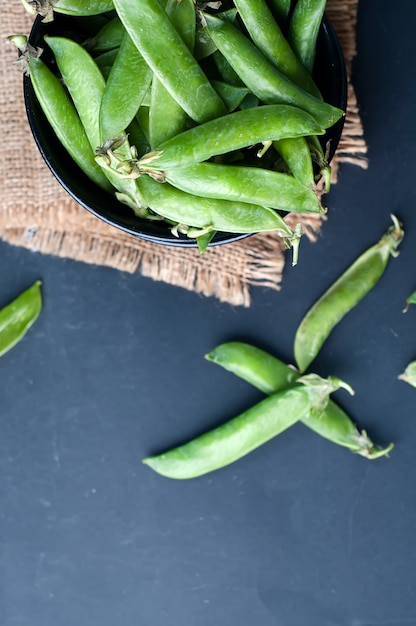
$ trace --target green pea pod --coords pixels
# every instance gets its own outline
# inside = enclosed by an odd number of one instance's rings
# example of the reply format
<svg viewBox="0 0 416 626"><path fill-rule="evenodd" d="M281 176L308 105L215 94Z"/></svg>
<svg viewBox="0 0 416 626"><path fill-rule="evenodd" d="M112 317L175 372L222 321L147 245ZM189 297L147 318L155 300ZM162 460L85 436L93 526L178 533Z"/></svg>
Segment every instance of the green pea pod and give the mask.
<svg viewBox="0 0 416 626"><path fill-rule="evenodd" d="M154 152L144 156L138 165L161 170L169 168L182 167L207 160L215 156L248 147L258 143L264 143L270 140L276 140L286 137L292 137L324 133L312 116L298 108L286 105L267 105L263 106L234 112L192 128L161 144Z"/></svg>
<svg viewBox="0 0 416 626"><path fill-rule="evenodd" d="M104 52L95 57L94 56L94 60L97 65L102 72L102 68L106 68L106 76L108 76L110 72L118 52L118 48L114 48L114 49Z"/></svg>
<svg viewBox="0 0 416 626"><path fill-rule="evenodd" d="M152 79L152 72L137 49L127 32L125 32L113 64L102 94L99 117L101 143L118 136L122 134L134 118L150 86Z"/></svg>
<svg viewBox="0 0 416 626"><path fill-rule="evenodd" d="M288 39L293 50L307 71L312 73L314 64L316 48L316 43L323 16L326 8L327 0L297 0L290 18L288 29Z"/></svg>
<svg viewBox="0 0 416 626"><path fill-rule="evenodd" d="M208 34L204 26L199 21L196 25L196 33L194 53L196 59L201 60L213 54L216 50L216 46ZM227 19L233 22L235 21L237 14L237 9L233 8L217 14L221 19Z"/></svg>
<svg viewBox="0 0 416 626"><path fill-rule="evenodd" d="M21 0L24 7L31 15L39 14L45 19L42 21L52 21L54 11L56 12L79 17L97 15L111 11L114 9L112 0L45 0L32 2L29 0Z"/></svg>
<svg viewBox="0 0 416 626"><path fill-rule="evenodd" d="M262 101L267 104L289 104L300 108L306 111L315 118L322 128L328 128L332 126L344 115L343 111L311 95L296 85L270 63L258 48L241 32L231 23L204 13L204 17L208 31L217 47L246 86Z"/></svg>
<svg viewBox="0 0 416 626"><path fill-rule="evenodd" d="M319 299L306 314L298 328L295 336L294 349L295 358L300 371L304 372L314 359L333 328L378 282L385 270L390 257L398 255L397 249L402 241L404 234L402 227L396 217L392 216L393 224L378 243L366 250L338 279Z"/></svg>
<svg viewBox="0 0 416 626"><path fill-rule="evenodd" d="M95 52L104 52L112 50L119 47L123 39L125 32L124 27L118 16L116 16L106 23L96 34L92 39L90 43L90 49Z"/></svg>
<svg viewBox="0 0 416 626"><path fill-rule="evenodd" d="M16 345L23 337L39 316L42 306L41 285L41 281L36 281L35 283L4 308L0 310L0 357Z"/></svg>
<svg viewBox="0 0 416 626"><path fill-rule="evenodd" d="M245 343L237 342L228 342L220 345L206 355L207 360L217 364L251 384L264 393L270 395L287 388L294 384L300 375L296 370L268 353L260 349ZM374 445L364 430L360 432L349 417L336 403L329 399L328 403L321 415L317 416L312 412L301 420L303 424L321 436L329 440L333 443L347 448L352 452L371 460L387 455L393 447L393 443L384 448Z"/></svg>
<svg viewBox="0 0 416 626"><path fill-rule="evenodd" d="M287 225L279 214L271 209L251 203L245 203L236 201L205 198L179 190L166 183L160 183L147 176L142 176L137 181L139 190L146 206L150 207L154 212L171 221L197 228L209 228L220 231L235 233L250 233L266 231L280 231L284 237L293 237L293 230Z"/></svg>
<svg viewBox="0 0 416 626"><path fill-rule="evenodd" d="M256 47L262 52L266 59L274 65L280 72L294 83L317 98L322 99L320 92L310 74L304 67L297 57L272 14L265 0L234 0L242 20Z"/></svg>
<svg viewBox="0 0 416 626"><path fill-rule="evenodd" d="M407 366L404 371L398 378L414 387L416 387L416 361L411 361Z"/></svg>
<svg viewBox="0 0 416 626"><path fill-rule="evenodd" d="M169 92L157 76L153 76L150 99L149 116L149 134L150 144L152 148L185 130L187 115L183 108ZM193 0L167 0L166 12L176 30L190 51L194 49L196 24L195 15L195 6Z"/></svg>
<svg viewBox="0 0 416 626"><path fill-rule="evenodd" d="M299 137L297 138L287 138L273 142L274 147L281 156L294 177L307 188L311 189L315 189L315 183L313 163L308 141L305 137Z"/></svg>
<svg viewBox="0 0 416 626"><path fill-rule="evenodd" d="M317 376L299 378L297 384L268 397L231 420L208 432L178 447L159 455L145 458L143 462L156 472L166 477L177 479L189 479L203 475L231 464L283 432L312 411L321 412L325 406L331 393L340 387L342 383L337 379L323 379Z"/></svg>
<svg viewBox="0 0 416 626"><path fill-rule="evenodd" d="M54 11L68 15L79 16L85 16L96 15L109 12L115 9L112 0L55 0L51 3Z"/></svg>
<svg viewBox="0 0 416 626"><path fill-rule="evenodd" d="M61 37L44 37L48 44L54 53L57 64L77 110L89 141L93 152L104 153L104 162L109 159L107 152L113 148L113 140L107 145L101 146L100 108L105 88L105 81L97 65L89 53L81 46L72 40ZM137 188L134 180L120 178L112 169L103 167L103 171L115 189L120 193L126 204L139 210L137 195ZM113 139L124 159L131 159L132 155L127 137L125 135ZM96 162L100 164L96 157Z"/></svg>
<svg viewBox="0 0 416 626"><path fill-rule="evenodd" d="M77 110L93 151L101 144L101 136L99 118L101 102L105 88L105 81L98 67L92 57L82 46L68 38L45 36L45 41L53 52L59 69Z"/></svg>
<svg viewBox="0 0 416 626"><path fill-rule="evenodd" d="M154 73L169 92L192 119L199 123L218 117L226 113L225 106L194 57L178 33L158 0L140 0L140 2L131 2L131 0L115 0L114 3L117 13L138 49Z"/></svg>
<svg viewBox="0 0 416 626"><path fill-rule="evenodd" d="M291 0L269 0L268 3L270 9L274 17L282 29L285 29L291 7Z"/></svg>
<svg viewBox="0 0 416 626"><path fill-rule="evenodd" d="M405 312L407 312L408 309L411 304L416 304L416 291L414 291L407 297L406 301L406 305L404 311Z"/></svg>
<svg viewBox="0 0 416 626"><path fill-rule="evenodd" d="M204 162L183 168L165 170L165 177L168 182L181 190L204 197L233 200L257 204L279 210L291 212L304 212L325 213L317 196L313 190L307 188L290 175L265 169L259 168L235 165L224 165L208 162Z"/></svg>
<svg viewBox="0 0 416 626"><path fill-rule="evenodd" d="M238 108L246 97L250 92L247 88L243 86L239 86L227 83L222 81L212 80L212 85L226 105L228 111L231 112Z"/></svg>
<svg viewBox="0 0 416 626"><path fill-rule="evenodd" d="M86 134L76 110L66 91L57 77L53 74L42 60L33 55L25 46L25 38L16 44L26 57L28 63L30 80L39 103L45 115L53 130L64 147L77 164L91 180L105 190L109 191L111 187L100 167L95 163L93 154Z"/></svg>

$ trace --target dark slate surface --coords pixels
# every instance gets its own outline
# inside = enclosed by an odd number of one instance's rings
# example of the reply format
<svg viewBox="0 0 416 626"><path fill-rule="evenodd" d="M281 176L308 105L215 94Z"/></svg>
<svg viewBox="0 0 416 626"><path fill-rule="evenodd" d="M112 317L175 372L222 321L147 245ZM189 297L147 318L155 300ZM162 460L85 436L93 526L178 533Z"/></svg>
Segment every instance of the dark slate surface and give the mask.
<svg viewBox="0 0 416 626"><path fill-rule="evenodd" d="M240 309L138 276L46 256L0 244L2 274L0 304L4 305L37 278L43 279L44 307L41 317L22 342L0 360L1 391L0 488L0 626L230 626L416 626L416 515L415 492L416 390L396 379L409 360L416 358L416 309L401 313L408 294L416 288L415 99L413 26L416 16L414 0L393 3L383 0L365 0L359 4L358 52L353 75L364 122L370 162L368 171L343 165L338 185L332 189L330 217L316 245L304 242L298 268L286 268L282 292L254 289L251 309ZM323 375L336 374L351 382L357 395L337 394L338 400L379 443L396 442L391 458L371 463L325 441L299 425L232 466L194 481L176 482L158 476L139 462L143 456L181 442L231 417L261 397L259 393L202 358L205 353L223 340L246 339L290 361L295 329L309 306L356 256L379 238L388 226L393 211L405 222L406 234L399 258L392 260L379 286L332 332L313 368Z"/></svg>

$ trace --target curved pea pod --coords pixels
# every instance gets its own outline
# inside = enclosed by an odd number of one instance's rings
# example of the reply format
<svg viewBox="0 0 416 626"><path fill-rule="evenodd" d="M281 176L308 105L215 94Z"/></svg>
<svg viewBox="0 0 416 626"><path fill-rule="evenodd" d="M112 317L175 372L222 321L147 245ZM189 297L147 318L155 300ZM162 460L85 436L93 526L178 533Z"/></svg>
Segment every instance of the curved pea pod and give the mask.
<svg viewBox="0 0 416 626"><path fill-rule="evenodd" d="M305 137L300 137L296 138L287 138L273 142L273 146L283 159L289 170L296 179L306 187L311 189L315 189L315 182L312 157L308 142Z"/></svg>
<svg viewBox="0 0 416 626"><path fill-rule="evenodd" d="M105 81L97 65L92 57L81 45L66 37L45 36L45 41L53 52L64 82L69 92L77 110L93 151L101 144L101 136L99 118L99 113L102 99L105 88Z"/></svg>
<svg viewBox="0 0 416 626"><path fill-rule="evenodd" d="M282 29L285 29L291 7L291 0L269 0L268 5L274 17Z"/></svg>
<svg viewBox="0 0 416 626"><path fill-rule="evenodd" d="M345 114L342 110L311 95L299 87L272 65L252 42L230 22L224 21L208 14L204 14L207 29L217 47L246 86L263 102L267 104L289 104L300 108L306 111L315 118L321 127L326 129L332 126Z"/></svg>
<svg viewBox="0 0 416 626"><path fill-rule="evenodd" d="M207 360L219 365L254 386L265 394L270 395L287 388L294 384L300 375L296 370L268 353L252 345L240 342L230 342L219 345L206 355ZM347 448L352 452L371 460L387 456L393 447L393 443L383 449L372 442L365 430L359 431L348 415L330 398L321 415L317 416L312 412L301 420L303 424L315 432L333 443Z"/></svg>
<svg viewBox="0 0 416 626"><path fill-rule="evenodd" d="M52 0L41 2L31 2L27 0L21 0L23 5L30 14L34 15L37 13L46 18L44 21L51 21L53 18L53 11L69 15L82 17L96 15L112 11L114 7L112 0Z"/></svg>
<svg viewBox="0 0 416 626"><path fill-rule="evenodd" d="M411 304L416 304L416 291L413 291L406 299L406 305L403 311L403 312L407 312Z"/></svg>
<svg viewBox="0 0 416 626"><path fill-rule="evenodd" d="M178 33L158 0L142 0L135 2L128 0L115 0L114 4L117 12L126 29L140 52L154 73L172 96L193 120L199 123L218 117L226 112L224 104L212 86L202 69Z"/></svg>
<svg viewBox="0 0 416 626"><path fill-rule="evenodd" d="M298 328L295 336L294 349L295 358L300 371L304 372L316 356L331 331L354 306L377 284L384 272L391 256L398 256L397 250L404 236L404 232L401 225L395 216L392 216L393 224L379 241L363 253L314 304L303 319Z"/></svg>
<svg viewBox="0 0 416 626"><path fill-rule="evenodd" d="M187 115L185 111L157 77L153 76L150 94L149 121L149 132L150 146L154 147L185 130ZM195 6L193 0L169 0L166 6L166 12L176 30L190 51L194 49L196 24L195 15Z"/></svg>
<svg viewBox="0 0 416 626"><path fill-rule="evenodd" d="M95 52L99 52L103 53L119 47L123 39L125 33L125 29L120 19L116 16L103 25L90 42L90 49Z"/></svg>
<svg viewBox="0 0 416 626"><path fill-rule="evenodd" d="M317 38L326 6L328 0L297 0L290 18L288 28L288 39L293 50L307 71L312 73L315 58Z"/></svg>
<svg viewBox="0 0 416 626"><path fill-rule="evenodd" d="M89 141L77 112L67 93L58 78L53 74L42 60L38 58L29 58L30 78L35 94L44 113L53 130L64 147L77 164L92 181L107 191L111 190L111 186L100 168L94 160L94 155L90 147Z"/></svg>
<svg viewBox="0 0 416 626"><path fill-rule="evenodd" d="M227 83L222 81L212 80L212 84L214 88L220 96L224 102L226 106L228 111L231 112L238 108L246 97L250 94L249 90L243 86L239 86Z"/></svg>
<svg viewBox="0 0 416 626"><path fill-rule="evenodd" d="M38 280L30 287L4 308L0 310L0 357L4 354L18 343L37 319L42 309L41 282Z"/></svg>
<svg viewBox="0 0 416 626"><path fill-rule="evenodd" d="M312 116L298 108L286 105L267 105L259 107L237 111L194 127L161 144L154 152L144 156L137 165L162 170L170 168L181 167L208 160L212 157L251 146L257 143L265 143L271 140L276 140L286 137L292 137L325 133Z"/></svg>
<svg viewBox="0 0 416 626"><path fill-rule="evenodd" d="M104 162L110 158L109 154L116 144L124 159L130 159L132 155L126 135L115 138L101 147L100 107L105 88L105 82L100 70L91 55L81 46L72 40L61 37L44 37L55 56L56 62L76 108L89 141L93 154L99 153L103 155ZM137 192L135 181L121 178L110 168L102 167L103 171L113 187L125 198L129 198L129 205L139 209L136 198ZM96 163L102 165L100 161L95 158Z"/></svg>
<svg viewBox="0 0 416 626"><path fill-rule="evenodd" d="M297 57L271 12L265 0L234 0L242 20L252 40L256 46L271 63L284 75L300 87L317 98L322 99L320 92L310 74L304 67Z"/></svg>
<svg viewBox="0 0 416 626"><path fill-rule="evenodd" d="M52 2L53 10L57 12L75 16L85 16L96 15L109 12L115 9L112 0L57 0Z"/></svg>
<svg viewBox="0 0 416 626"><path fill-rule="evenodd" d="M183 168L165 170L165 177L169 183L182 190L203 197L225 199L258 204L278 210L294 212L309 212L322 213L326 212L313 190L307 188L290 175L265 169L259 168L235 165L224 165L208 162L204 162Z"/></svg>
<svg viewBox="0 0 416 626"><path fill-rule="evenodd" d="M280 231L283 236L292 237L294 232L285 222L280 215L271 209L251 203L245 203L236 201L205 198L189 193L184 192L166 183L160 183L147 176L143 176L138 179L137 184L145 205L151 208L154 212L171 221L194 227L236 233L250 233L266 231Z"/></svg>
<svg viewBox="0 0 416 626"><path fill-rule="evenodd" d="M101 143L118 136L123 133L134 118L150 86L152 79L152 72L134 44L127 32L125 32L112 66L102 94L99 117Z"/></svg>
<svg viewBox="0 0 416 626"><path fill-rule="evenodd" d="M299 379L295 385L268 397L231 420L208 432L180 446L159 455L145 458L143 462L156 472L166 477L176 479L188 479L197 477L219 469L235 462L283 432L312 411L321 412L327 403L329 395L339 387L342 382L337 379L323 379L317 376L311 375Z"/></svg>
<svg viewBox="0 0 416 626"><path fill-rule="evenodd" d="M414 387L416 387L416 361L411 361L406 367L404 371L398 378Z"/></svg>

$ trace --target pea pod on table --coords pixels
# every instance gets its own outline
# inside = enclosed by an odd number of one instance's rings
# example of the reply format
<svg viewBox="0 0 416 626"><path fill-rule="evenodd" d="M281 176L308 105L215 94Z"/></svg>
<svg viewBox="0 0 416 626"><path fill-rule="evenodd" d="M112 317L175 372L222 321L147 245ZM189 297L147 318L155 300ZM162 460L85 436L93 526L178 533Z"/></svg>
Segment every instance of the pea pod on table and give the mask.
<svg viewBox="0 0 416 626"><path fill-rule="evenodd" d="M156 472L164 476L175 479L189 479L203 475L226 466L240 459L278 435L312 412L320 414L327 404L330 394L346 384L335 378L322 379L314 374L300 378L293 386L273 394L226 423L182 445L161 454L144 458L143 462Z"/></svg>
<svg viewBox="0 0 416 626"><path fill-rule="evenodd" d="M218 346L206 355L207 360L221 366L254 386L261 391L269 395L289 387L294 384L301 374L267 352L249 344L241 342L228 342ZM318 416L312 412L300 420L303 424L321 436L336 444L347 448L352 452L371 460L386 456L393 449L393 444L383 448L376 445L372 442L365 430L359 431L350 418L333 400L329 399L328 403L321 415Z"/></svg>
<svg viewBox="0 0 416 626"><path fill-rule="evenodd" d="M309 310L301 322L295 335L294 350L296 362L301 372L305 371L316 356L323 344L334 327L378 282L386 269L390 257L398 255L398 248L404 236L402 226L396 217L392 216L393 224L379 241L364 252L330 287Z"/></svg>
<svg viewBox="0 0 416 626"><path fill-rule="evenodd" d="M34 284L22 293L13 301L4 308L0 310L0 356L4 354L18 343L37 319L42 308L41 281L36 281Z"/></svg>

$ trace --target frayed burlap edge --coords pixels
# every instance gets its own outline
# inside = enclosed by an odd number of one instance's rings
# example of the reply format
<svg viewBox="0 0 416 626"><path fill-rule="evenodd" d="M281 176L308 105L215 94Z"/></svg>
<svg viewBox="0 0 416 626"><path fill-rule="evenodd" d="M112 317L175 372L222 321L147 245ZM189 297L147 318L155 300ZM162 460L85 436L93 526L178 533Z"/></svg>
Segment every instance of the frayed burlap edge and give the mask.
<svg viewBox="0 0 416 626"><path fill-rule="evenodd" d="M255 235L235 243L210 248L202 256L195 250L168 248L140 240L115 229L96 219L71 199L53 178L37 151L25 117L20 74L12 65L16 53L5 45L0 66L1 91L0 95L1 121L4 153L10 157L0 163L0 183L3 194L0 209L0 237L9 243L56 256L75 259L82 262L108 266L127 272L139 271L142 275L235 305L250 307L250 288L256 285L276 290L280 289L286 254L280 238L273 233ZM367 168L366 146L354 88L349 80L348 95L348 107L344 129L336 156L333 161L332 183L337 183L339 165L346 162ZM344 53L350 79L352 58L356 55L355 33L358 0L328 0L327 13L339 37ZM32 22L16 2L2 19L1 33L3 42L9 34L29 31ZM303 215L300 220L309 239L316 240L323 218L315 215ZM299 215L290 215L287 220L293 224L299 221ZM330 195L326 199L327 206Z"/></svg>

